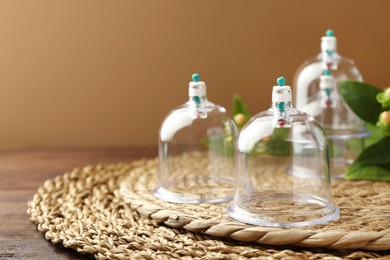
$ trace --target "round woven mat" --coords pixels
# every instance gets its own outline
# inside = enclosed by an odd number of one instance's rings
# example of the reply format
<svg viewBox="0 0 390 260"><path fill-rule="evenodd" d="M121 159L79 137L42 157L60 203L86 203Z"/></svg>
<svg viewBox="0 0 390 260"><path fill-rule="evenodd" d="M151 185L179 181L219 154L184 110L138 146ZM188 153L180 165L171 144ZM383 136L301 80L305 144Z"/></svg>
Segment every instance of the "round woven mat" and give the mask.
<svg viewBox="0 0 390 260"><path fill-rule="evenodd" d="M355 215L346 216L328 226L322 226L315 229L276 229L253 227L230 220L224 213L225 204L180 206L155 200L150 194L150 190L155 184L154 176L157 165L157 160L140 160L134 162L92 166L77 169L51 180L47 180L28 203L28 211L31 221L37 225L38 230L45 233L45 238L53 242L86 254L91 254L100 259L167 259L172 258L189 259L193 258L214 259L242 259L251 258L264 259L299 258L304 259L343 258L354 259L379 257L390 254L390 250L373 252L362 250L358 251L349 249L339 250L331 250L323 248L303 248L295 246L271 246L250 242L237 241L233 239L254 241L267 244L286 244L285 237L289 237L289 243L305 246L317 246L316 239L323 246L335 248L364 248L375 250L389 248L389 185L384 183L376 183L369 189L369 182L344 183L335 184L343 186L336 200L343 212L349 209L357 214L361 211L368 215L363 223L354 223ZM379 209L365 207L355 208L357 200L368 200L376 204L384 203ZM376 189L381 189L383 193L378 197ZM350 244L352 238L356 246L344 246ZM342 196L348 196L350 200L341 199ZM324 238L331 242L324 245ZM385 221L379 215L388 217ZM121 194L126 194L126 202ZM263 231L262 235L254 240L254 236L259 236ZM349 225L344 222L356 224ZM370 241L366 240L371 235Z"/></svg>

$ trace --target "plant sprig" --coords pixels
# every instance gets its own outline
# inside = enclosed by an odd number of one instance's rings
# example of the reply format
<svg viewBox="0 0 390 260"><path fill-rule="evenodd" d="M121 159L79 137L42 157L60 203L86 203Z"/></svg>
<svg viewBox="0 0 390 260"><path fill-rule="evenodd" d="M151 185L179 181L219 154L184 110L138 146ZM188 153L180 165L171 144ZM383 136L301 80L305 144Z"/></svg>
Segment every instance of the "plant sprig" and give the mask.
<svg viewBox="0 0 390 260"><path fill-rule="evenodd" d="M390 89L388 88L383 91L371 84L347 80L340 82L340 92L344 99L348 105L356 115L369 124L375 125L381 130L381 134L376 134L376 139L373 144L364 149L357 159L347 170L345 174L345 178L350 180L363 179L381 181L390 181L390 110Z"/></svg>

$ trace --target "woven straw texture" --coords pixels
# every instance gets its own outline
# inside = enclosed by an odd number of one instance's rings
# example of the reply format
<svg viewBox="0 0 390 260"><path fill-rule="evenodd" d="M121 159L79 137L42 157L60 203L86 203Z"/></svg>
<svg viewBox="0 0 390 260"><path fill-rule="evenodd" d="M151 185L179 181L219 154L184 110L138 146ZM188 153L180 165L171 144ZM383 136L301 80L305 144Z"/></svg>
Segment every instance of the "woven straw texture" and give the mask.
<svg viewBox="0 0 390 260"><path fill-rule="evenodd" d="M303 246L318 246L334 248L363 248L374 250L389 248L389 185L382 183L357 182L336 184L337 202L344 215L340 220L326 226L320 226L315 229L280 229L253 227L236 222L228 218L224 213L226 204L200 205L196 207L166 203L154 199L150 194L151 188L156 185L155 174L158 160L140 160L130 163L90 166L79 168L56 178L45 182L28 204L28 213L32 222L37 225L38 230L45 233L45 238L57 244L74 249L81 253L90 254L99 259L169 259L173 258L188 259L244 259L248 258L265 259L338 259L342 258L353 259L385 257L390 251L374 251L344 249L340 250L331 250L323 248L305 248L294 246L271 246L263 244L293 244ZM126 202L121 194L126 194ZM349 199L341 199L344 195ZM363 204L356 201L365 201Z"/></svg>

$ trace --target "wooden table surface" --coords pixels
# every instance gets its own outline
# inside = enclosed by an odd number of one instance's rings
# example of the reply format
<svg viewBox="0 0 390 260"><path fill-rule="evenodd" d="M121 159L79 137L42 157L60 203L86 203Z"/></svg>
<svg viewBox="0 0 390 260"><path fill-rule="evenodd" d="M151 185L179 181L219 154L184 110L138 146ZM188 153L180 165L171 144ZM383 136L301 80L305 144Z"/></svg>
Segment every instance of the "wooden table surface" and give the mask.
<svg viewBox="0 0 390 260"><path fill-rule="evenodd" d="M45 239L43 234L37 231L35 225L29 222L29 217L27 213L27 201L32 199L33 195L46 179L50 179L76 167L101 163L110 163L122 161L129 161L145 157L151 158L157 155L157 148L143 148L133 147L131 148L77 148L55 149L29 149L6 151L0 151L0 259L85 259L86 257L79 254L72 250L62 248L53 244Z"/></svg>

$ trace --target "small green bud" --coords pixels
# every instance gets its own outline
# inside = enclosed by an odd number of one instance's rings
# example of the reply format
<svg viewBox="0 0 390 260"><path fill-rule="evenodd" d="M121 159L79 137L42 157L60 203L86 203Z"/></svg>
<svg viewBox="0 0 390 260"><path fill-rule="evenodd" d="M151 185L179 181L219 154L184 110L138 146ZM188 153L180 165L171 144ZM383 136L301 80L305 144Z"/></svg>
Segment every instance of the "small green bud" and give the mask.
<svg viewBox="0 0 390 260"><path fill-rule="evenodd" d="M384 111L386 112L382 112L380 115L382 121L388 124L389 122L390 124L390 111Z"/></svg>
<svg viewBox="0 0 390 260"><path fill-rule="evenodd" d="M380 128L383 135L386 136L390 135L390 111L385 111L381 113L379 117L379 121L377 122L377 126Z"/></svg>
<svg viewBox="0 0 390 260"><path fill-rule="evenodd" d="M390 107L390 88L386 88L384 91L377 94L376 98L379 103L381 103L383 108L385 108Z"/></svg>
<svg viewBox="0 0 390 260"><path fill-rule="evenodd" d="M234 116L234 120L238 126L242 126L246 123L247 119L246 117L243 113L239 113Z"/></svg>
<svg viewBox="0 0 390 260"><path fill-rule="evenodd" d="M390 98L390 87L386 89L385 90L385 95Z"/></svg>

